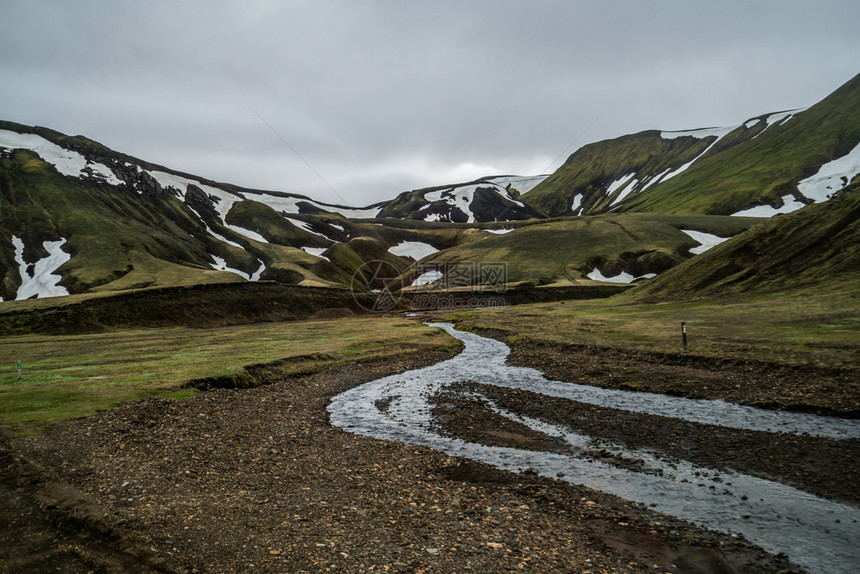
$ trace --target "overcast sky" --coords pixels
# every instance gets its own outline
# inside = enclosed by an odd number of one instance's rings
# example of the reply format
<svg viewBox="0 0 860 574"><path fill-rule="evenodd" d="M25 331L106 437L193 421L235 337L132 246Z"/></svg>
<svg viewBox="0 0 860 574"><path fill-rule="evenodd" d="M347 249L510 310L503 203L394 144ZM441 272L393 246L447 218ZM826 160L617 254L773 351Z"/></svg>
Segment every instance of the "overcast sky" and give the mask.
<svg viewBox="0 0 860 574"><path fill-rule="evenodd" d="M531 175L554 170L580 145L647 129L676 130L737 124L762 113L812 105L860 72L860 1L764 1L748 0L694 1L417 1L75 1L3 0L0 42L0 118L85 135L119 151L175 169L242 186L303 193L325 202L365 205L409 189L468 180L491 174Z"/></svg>

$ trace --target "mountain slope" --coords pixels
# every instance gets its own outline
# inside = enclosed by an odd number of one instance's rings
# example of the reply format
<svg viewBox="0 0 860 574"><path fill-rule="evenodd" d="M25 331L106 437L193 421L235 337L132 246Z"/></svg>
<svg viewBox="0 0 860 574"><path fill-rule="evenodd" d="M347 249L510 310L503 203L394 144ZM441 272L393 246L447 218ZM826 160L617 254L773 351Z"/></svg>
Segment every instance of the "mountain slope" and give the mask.
<svg viewBox="0 0 860 574"><path fill-rule="evenodd" d="M626 299L645 301L668 301L747 292L773 292L786 289L814 286L830 289L845 286L856 295L860 283L860 184L853 184L840 196L829 201L808 206L795 212L764 221L703 254L672 269L625 295Z"/></svg>
<svg viewBox="0 0 860 574"><path fill-rule="evenodd" d="M500 266L508 283L528 281L544 284L559 282L581 283L589 279L616 278L618 282L629 282L635 278L662 272L693 256L701 242L697 237L711 237L718 240L738 233L757 223L760 219L718 216L639 214L607 214L583 218L566 218L545 222L535 222L508 229L506 233L481 231L479 236L423 259L414 273L438 271L435 277L440 285L451 287L457 282L473 285L490 284L497 278L485 276L492 266ZM626 274L627 279L622 280L621 274Z"/></svg>
<svg viewBox="0 0 860 574"><path fill-rule="evenodd" d="M527 191L544 179L544 176L531 177L497 176L466 183L428 188L402 193L383 207L378 216L405 219L467 223L499 221L512 221L543 217L543 214L518 199L520 193Z"/></svg>
<svg viewBox="0 0 860 574"><path fill-rule="evenodd" d="M158 166L112 150L82 136L68 136L46 128L0 122L0 300L153 287L264 280L290 284L371 290L382 287L370 262L384 262L401 273L406 285L419 278L417 260L436 267L416 284L438 286L455 265L506 264L508 281L546 283L589 279L623 281L665 271L715 243L750 227L756 220L725 215L769 216L837 196L860 174L860 79L859 75L810 109L763 115L732 128L712 128L682 132L647 131L584 146L551 176L501 176L404 192L391 200L360 208L325 204L301 195L242 188ZM487 279L479 272L468 277L476 285Z"/></svg>
<svg viewBox="0 0 860 574"><path fill-rule="evenodd" d="M730 215L756 205L767 204L777 207L791 201L795 207L827 198L800 183L815 174L823 164L850 154L860 156L860 80L858 75L810 109L768 114L751 119L735 127L673 132L649 131L588 145L576 151L561 168L523 197L524 201L551 215L582 215L621 211ZM843 180L833 191L849 183Z"/></svg>
<svg viewBox="0 0 860 574"><path fill-rule="evenodd" d="M345 218L375 217L381 207L357 209L326 205L301 196L239 188L176 172L112 151L86 138L66 136L55 131L4 122L0 126L0 298L6 300L41 295L263 279L286 283L345 287L366 259L354 249L368 253L367 244L378 242L373 258L403 260L385 250L416 234L407 229L381 235L371 227ZM337 246L330 259L324 253ZM355 242L370 232L369 240ZM435 233L420 234L425 240Z"/></svg>

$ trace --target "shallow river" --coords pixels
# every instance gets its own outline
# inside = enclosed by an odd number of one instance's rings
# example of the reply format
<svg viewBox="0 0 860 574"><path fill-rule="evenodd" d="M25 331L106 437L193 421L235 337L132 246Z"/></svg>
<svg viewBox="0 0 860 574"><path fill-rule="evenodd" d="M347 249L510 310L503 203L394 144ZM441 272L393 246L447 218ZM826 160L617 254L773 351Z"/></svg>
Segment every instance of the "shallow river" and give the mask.
<svg viewBox="0 0 860 574"><path fill-rule="evenodd" d="M440 435L431 429L431 398L448 384L465 381L521 389L549 396L628 411L666 416L703 424L750 430L816 435L837 439L860 438L860 422L805 414L761 410L720 401L694 400L648 393L619 391L548 380L538 370L505 365L510 349L499 341L455 330L452 324L434 324L465 343L464 351L449 361L372 381L334 397L328 408L332 425L357 434L434 448L446 453L488 463L502 469L517 472L532 469L542 475L610 493L708 528L742 535L773 553L782 552L811 572L856 573L860 543L860 509L833 502L776 482L737 473L698 467L684 461L668 461L652 453L577 434L564 427L511 413L494 406L496 412L548 435L562 438L570 445L572 455L489 446ZM575 455L579 451L595 446L646 462L641 471L624 469ZM384 409L376 407L379 400L388 406Z"/></svg>

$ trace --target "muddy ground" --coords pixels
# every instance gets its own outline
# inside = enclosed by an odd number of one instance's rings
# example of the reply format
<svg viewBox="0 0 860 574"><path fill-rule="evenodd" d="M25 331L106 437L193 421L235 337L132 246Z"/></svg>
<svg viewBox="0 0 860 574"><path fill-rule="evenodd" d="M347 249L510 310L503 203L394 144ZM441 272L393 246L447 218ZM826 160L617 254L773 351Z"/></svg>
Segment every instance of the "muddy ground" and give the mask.
<svg viewBox="0 0 860 574"><path fill-rule="evenodd" d="M2 439L2 497L5 503L0 515L0 569L5 572L502 572L789 572L793 566L783 557L771 556L739 539L704 531L605 494L536 476L511 474L427 449L351 435L328 425L325 408L331 396L366 381L447 358L442 352L346 366L249 390L216 389L177 402L155 399L135 401L104 413L54 426L38 437ZM823 495L857 502L856 445L833 446L816 468L801 453L821 445L799 444L785 457L765 439L736 436L736 456L721 457L714 464L784 478ZM556 408L556 418L595 434L669 451L710 465L713 457L702 437L712 429L660 428L641 434L630 431L630 424L649 426L645 417L629 422L593 407ZM553 448L521 428L500 428L482 404L465 402L456 409L437 408L437 424L460 436ZM494 390L497 399L526 414L537 406L533 398L516 391ZM638 380L647 382L649 368L656 383L666 372L640 360ZM519 348L512 359L541 366L540 354ZM576 365L557 355L551 368L576 369ZM758 448L774 455L743 455L744 451ZM853 461L848 469L831 470L849 458Z"/></svg>
<svg viewBox="0 0 860 574"><path fill-rule="evenodd" d="M697 399L718 399L761 408L813 413L855 419L860 418L860 372L855 368L830 368L807 365L787 365L734 356L719 358L699 356L693 353L668 353L614 348L577 344L565 344L523 337L514 341L508 361L514 365L535 367L543 372L548 378L623 390L651 392ZM475 330L479 334L505 341L510 334L504 331L490 330ZM749 356L755 357L755 351L751 350Z"/></svg>

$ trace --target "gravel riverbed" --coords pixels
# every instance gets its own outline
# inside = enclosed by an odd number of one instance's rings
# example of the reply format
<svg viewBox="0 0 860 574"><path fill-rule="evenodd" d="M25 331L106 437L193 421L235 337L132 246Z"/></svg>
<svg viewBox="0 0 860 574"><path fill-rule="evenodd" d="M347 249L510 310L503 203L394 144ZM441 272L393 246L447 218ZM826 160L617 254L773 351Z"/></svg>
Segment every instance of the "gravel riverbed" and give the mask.
<svg viewBox="0 0 860 574"><path fill-rule="evenodd" d="M6 572L316 572L323 571L358 572L791 572L794 566L783 556L772 556L738 538L706 531L600 492L529 474L513 474L428 449L349 434L328 424L326 409L330 397L364 382L448 358L445 353L427 353L387 361L343 366L249 390L212 390L178 402L154 399L134 401L107 412L53 426L41 436L2 439L4 512L0 524L0 567ZM682 428L635 436L603 413L557 411L558 418L599 427L616 438L657 444L671 437L683 448L707 459L701 438ZM803 463L792 459L771 465L763 458L755 472L781 474L836 498L857 500L852 486L838 487L817 468L795 475L781 464ZM449 432L477 437L491 420L480 404L463 404L461 410L435 413ZM516 428L498 429L496 440L520 441L543 440ZM535 406L530 399L511 390L497 397L525 411ZM837 449L825 455L845 458L846 452ZM724 464L738 465L729 455Z"/></svg>

